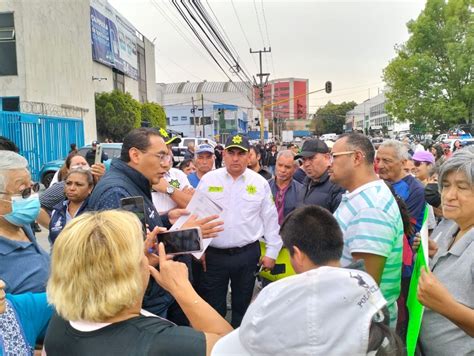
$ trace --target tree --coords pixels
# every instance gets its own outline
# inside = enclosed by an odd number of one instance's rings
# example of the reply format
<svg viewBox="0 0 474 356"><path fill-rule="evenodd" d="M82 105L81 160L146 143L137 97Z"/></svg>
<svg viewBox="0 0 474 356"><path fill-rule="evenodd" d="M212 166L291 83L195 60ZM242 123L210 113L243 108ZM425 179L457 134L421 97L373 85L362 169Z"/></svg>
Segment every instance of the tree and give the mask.
<svg viewBox="0 0 474 356"><path fill-rule="evenodd" d="M345 122L346 113L351 110L357 105L354 101L348 102L344 102L340 104L334 104L329 101L325 106L318 109L315 114L315 117L312 122L310 127L314 128L314 130L317 135L321 135L327 133L334 133L339 134L343 132L343 126Z"/></svg>
<svg viewBox="0 0 474 356"><path fill-rule="evenodd" d="M126 134L134 128L137 128L141 126L141 106L139 102L132 98L130 94L115 90L110 93L96 93L95 100L97 129L100 136L112 138L115 142L121 142Z"/></svg>
<svg viewBox="0 0 474 356"><path fill-rule="evenodd" d="M395 119L399 121L409 121L417 127L425 127L429 130L444 130L453 125L474 120L474 16L472 10L472 0L427 0L425 8L416 20L410 21L407 25L410 36L409 40L404 44L396 47L397 55L384 70L384 79L390 89L386 94L387 99L386 110Z"/></svg>
<svg viewBox="0 0 474 356"><path fill-rule="evenodd" d="M162 106L155 103L145 103L141 105L141 116L142 122L148 122L150 127L166 128L166 114Z"/></svg>

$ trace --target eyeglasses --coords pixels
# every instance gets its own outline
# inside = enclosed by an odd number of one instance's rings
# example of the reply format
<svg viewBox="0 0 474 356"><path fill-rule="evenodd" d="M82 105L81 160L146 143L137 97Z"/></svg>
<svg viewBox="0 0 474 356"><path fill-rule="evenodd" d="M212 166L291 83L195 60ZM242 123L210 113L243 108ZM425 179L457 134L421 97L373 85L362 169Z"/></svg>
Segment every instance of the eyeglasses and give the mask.
<svg viewBox="0 0 474 356"><path fill-rule="evenodd" d="M356 151L352 150L354 151L345 151L332 153L328 154L330 155L330 162L332 163L336 157L344 155L348 155L356 153Z"/></svg>
<svg viewBox="0 0 474 356"><path fill-rule="evenodd" d="M171 155L164 153L153 153L149 152L149 153L157 158L162 162L170 162L171 160Z"/></svg>
<svg viewBox="0 0 474 356"><path fill-rule="evenodd" d="M39 183L34 183L29 187L24 189L18 193L0 192L0 194L6 194L14 196L20 196L24 199L26 199L30 197L32 193L36 193L39 191L40 187Z"/></svg>

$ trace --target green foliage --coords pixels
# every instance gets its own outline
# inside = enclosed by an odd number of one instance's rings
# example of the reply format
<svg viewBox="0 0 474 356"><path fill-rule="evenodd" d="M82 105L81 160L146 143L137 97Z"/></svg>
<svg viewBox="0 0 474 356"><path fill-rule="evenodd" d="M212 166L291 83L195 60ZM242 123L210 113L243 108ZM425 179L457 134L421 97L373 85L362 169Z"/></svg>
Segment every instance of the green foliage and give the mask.
<svg viewBox="0 0 474 356"><path fill-rule="evenodd" d="M166 128L166 115L163 109L160 105L153 103L146 103L142 104L136 100L128 93L124 93L115 90L110 93L105 92L101 93L96 93L95 99L96 109L96 119L99 136L113 139L116 142L122 142L124 136L134 128L140 127L143 121L147 121L151 127L155 127Z"/></svg>
<svg viewBox="0 0 474 356"><path fill-rule="evenodd" d="M417 127L422 127L428 130L444 130L453 125L474 120L474 82L473 78L474 60L474 15L472 11L472 0L427 0L426 7L416 20L410 21L407 25L410 35L409 40L404 44L396 48L397 55L384 70L384 79L390 89L386 94L387 99L386 110L395 119L401 121L407 120Z"/></svg>
<svg viewBox="0 0 474 356"><path fill-rule="evenodd" d="M354 101L348 102L344 102L340 104L334 104L329 101L325 106L320 108L316 111L315 118L313 119L310 127L317 135L321 135L327 133L332 133L341 134L343 131L343 126L345 123L345 116L347 112L351 110L357 105Z"/></svg>
<svg viewBox="0 0 474 356"><path fill-rule="evenodd" d="M162 106L155 103L145 103L141 105L141 114L142 122L148 122L150 127L166 128L166 114Z"/></svg>

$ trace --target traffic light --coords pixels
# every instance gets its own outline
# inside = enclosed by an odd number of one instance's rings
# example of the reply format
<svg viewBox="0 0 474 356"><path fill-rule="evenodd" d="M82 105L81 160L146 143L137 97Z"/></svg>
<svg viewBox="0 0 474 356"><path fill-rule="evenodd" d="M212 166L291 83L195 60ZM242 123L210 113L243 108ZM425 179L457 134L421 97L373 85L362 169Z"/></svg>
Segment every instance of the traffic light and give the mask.
<svg viewBox="0 0 474 356"><path fill-rule="evenodd" d="M327 81L325 84L325 90L327 94L328 92L328 94L332 92L332 85L331 81Z"/></svg>

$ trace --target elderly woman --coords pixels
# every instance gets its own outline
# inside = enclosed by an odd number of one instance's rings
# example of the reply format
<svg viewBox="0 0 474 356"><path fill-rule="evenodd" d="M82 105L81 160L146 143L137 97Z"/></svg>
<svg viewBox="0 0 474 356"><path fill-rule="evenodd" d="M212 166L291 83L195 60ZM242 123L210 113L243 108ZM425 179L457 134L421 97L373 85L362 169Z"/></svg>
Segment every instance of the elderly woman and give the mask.
<svg viewBox="0 0 474 356"><path fill-rule="evenodd" d="M456 153L441 166L438 179L441 195L443 215L446 220L442 221L432 233L432 237L438 246L438 251L430 261L430 272L423 271L418 286L418 300L427 307L423 317L420 341L425 355L448 355L454 353L460 355L474 355L474 147L456 151Z"/></svg>
<svg viewBox="0 0 474 356"><path fill-rule="evenodd" d="M30 293L14 295L4 293L5 284L0 278L0 355L33 355L33 351L37 341L44 336L50 319L52 314L52 309L47 302L46 293Z"/></svg>
<svg viewBox="0 0 474 356"><path fill-rule="evenodd" d="M40 205L37 193L39 186L32 183L30 174L27 168L28 163L25 158L11 151L0 151L0 278L6 282L6 292L16 294L28 292L44 292L49 272L49 255L39 245L30 227L37 217L40 209Z"/></svg>
<svg viewBox="0 0 474 356"><path fill-rule="evenodd" d="M45 350L48 356L66 355L208 355L216 341L232 330L231 326L194 291L188 279L188 272L185 264L167 259L162 243L158 246L160 271L150 266L144 251L143 235L140 222L133 214L121 211L112 210L93 214L89 213L83 214L69 223L55 242L52 255L51 274L47 289L49 302L58 310L51 320L45 340ZM144 313L141 309L142 301L151 273L155 280L172 294L190 321L193 328L176 325L165 319ZM156 237L157 227L154 232L148 239Z"/></svg>
<svg viewBox="0 0 474 356"><path fill-rule="evenodd" d="M53 209L49 226L49 240L52 245L67 223L77 216L84 212L87 207L87 202L93 188L94 184L93 176L89 170L79 169L69 170L69 172L64 179L65 183L64 195L67 197Z"/></svg>

